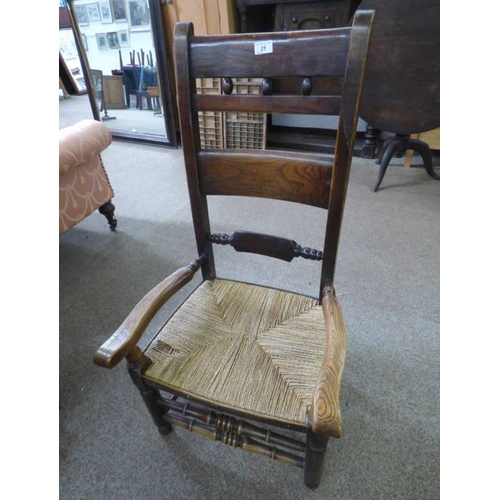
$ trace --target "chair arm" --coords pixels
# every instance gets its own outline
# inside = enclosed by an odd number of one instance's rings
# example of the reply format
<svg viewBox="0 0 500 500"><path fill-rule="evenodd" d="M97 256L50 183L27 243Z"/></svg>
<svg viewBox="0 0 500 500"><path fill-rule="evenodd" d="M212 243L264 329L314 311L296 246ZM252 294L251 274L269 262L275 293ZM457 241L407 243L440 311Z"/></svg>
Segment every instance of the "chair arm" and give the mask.
<svg viewBox="0 0 500 500"><path fill-rule="evenodd" d="M112 368L132 352L150 322L158 310L181 288L190 281L205 259L204 255L188 265L174 272L160 283L141 299L118 329L94 354L94 362L98 365L107 368Z"/></svg>
<svg viewBox="0 0 500 500"><path fill-rule="evenodd" d="M342 425L340 410L340 392L341 380L345 362L346 350L346 334L341 307L333 293L333 286L325 287L325 294L322 301L322 305L326 329L326 347L323 361L314 391L311 412L312 431L334 437L341 437Z"/></svg>

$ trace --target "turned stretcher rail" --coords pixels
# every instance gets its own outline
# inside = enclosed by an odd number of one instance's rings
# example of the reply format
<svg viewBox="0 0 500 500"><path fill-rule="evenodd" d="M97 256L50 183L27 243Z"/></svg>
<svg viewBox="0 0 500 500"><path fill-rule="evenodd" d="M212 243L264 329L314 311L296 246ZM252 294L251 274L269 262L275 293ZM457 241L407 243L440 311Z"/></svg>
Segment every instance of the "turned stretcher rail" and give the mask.
<svg viewBox="0 0 500 500"><path fill-rule="evenodd" d="M187 403L169 399L162 399L157 402L162 407L170 411L181 413L186 417L195 418L218 429L222 429L226 432L230 433L235 432L240 436L245 437L249 437L269 443L304 452L306 444L300 441L248 423L244 421L222 413L199 408Z"/></svg>
<svg viewBox="0 0 500 500"><path fill-rule="evenodd" d="M241 448L242 450L254 453L295 466L304 467L304 458L289 452L259 442L247 436L241 436L234 432L228 432L223 429L218 429L214 426L197 420L196 419L178 415L174 415L169 412L164 415L163 420L169 423L186 429L190 431L195 432L215 441L219 441L234 448Z"/></svg>

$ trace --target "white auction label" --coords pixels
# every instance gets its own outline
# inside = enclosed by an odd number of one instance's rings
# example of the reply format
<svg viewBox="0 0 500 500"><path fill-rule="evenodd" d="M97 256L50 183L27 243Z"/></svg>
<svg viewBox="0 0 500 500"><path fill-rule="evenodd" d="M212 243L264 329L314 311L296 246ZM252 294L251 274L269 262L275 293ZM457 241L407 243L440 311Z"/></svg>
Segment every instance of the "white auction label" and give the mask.
<svg viewBox="0 0 500 500"><path fill-rule="evenodd" d="M273 42L271 41L265 41L263 42L255 42L254 45L254 54L256 55L272 53L273 51Z"/></svg>

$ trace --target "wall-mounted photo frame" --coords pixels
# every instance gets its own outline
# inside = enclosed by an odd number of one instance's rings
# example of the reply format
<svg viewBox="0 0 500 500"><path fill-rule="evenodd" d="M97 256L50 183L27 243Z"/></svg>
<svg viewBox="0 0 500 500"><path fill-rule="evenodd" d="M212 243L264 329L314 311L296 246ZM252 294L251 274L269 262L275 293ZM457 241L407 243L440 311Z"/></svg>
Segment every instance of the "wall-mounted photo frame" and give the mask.
<svg viewBox="0 0 500 500"><path fill-rule="evenodd" d="M89 24L89 20L88 16L87 7L86 5L75 5L75 14L77 23L81 26L88 26Z"/></svg>
<svg viewBox="0 0 500 500"><path fill-rule="evenodd" d="M113 17L111 9L110 2L107 0L103 1L100 1L99 4L101 19L102 24L109 24L113 23Z"/></svg>
<svg viewBox="0 0 500 500"><path fill-rule="evenodd" d="M105 33L95 33L97 45L99 50L105 51L109 49L108 41Z"/></svg>
<svg viewBox="0 0 500 500"><path fill-rule="evenodd" d="M115 30L115 32L110 32L106 33L108 44L110 49L118 49L121 47L120 46L118 34Z"/></svg>
<svg viewBox="0 0 500 500"><path fill-rule="evenodd" d="M101 17L98 3L89 3L91 4L87 4L87 9L89 22L101 22Z"/></svg>
<svg viewBox="0 0 500 500"><path fill-rule="evenodd" d="M113 15L114 22L127 22L127 14L125 0L110 0L111 7Z"/></svg>
<svg viewBox="0 0 500 500"><path fill-rule="evenodd" d="M128 30L118 30L118 34L119 42L121 47L125 47L130 46L130 35Z"/></svg>
<svg viewBox="0 0 500 500"><path fill-rule="evenodd" d="M149 29L150 25L150 17L148 4L147 0L128 0L128 6L130 18L130 24L131 30L140 30Z"/></svg>

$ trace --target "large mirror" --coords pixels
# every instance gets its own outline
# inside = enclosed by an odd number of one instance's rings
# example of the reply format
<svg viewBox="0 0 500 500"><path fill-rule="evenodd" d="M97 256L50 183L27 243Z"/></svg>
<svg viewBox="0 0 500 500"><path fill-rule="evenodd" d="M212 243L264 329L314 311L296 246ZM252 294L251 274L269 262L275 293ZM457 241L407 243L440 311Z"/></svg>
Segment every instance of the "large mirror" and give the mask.
<svg viewBox="0 0 500 500"><path fill-rule="evenodd" d="M88 80L93 85L93 92L89 92L89 98L95 100L92 107L94 113L110 130L114 137L155 143L176 147L177 143L166 54L164 44L164 30L160 4L161 0L70 0L68 4L75 26L89 71Z"/></svg>

